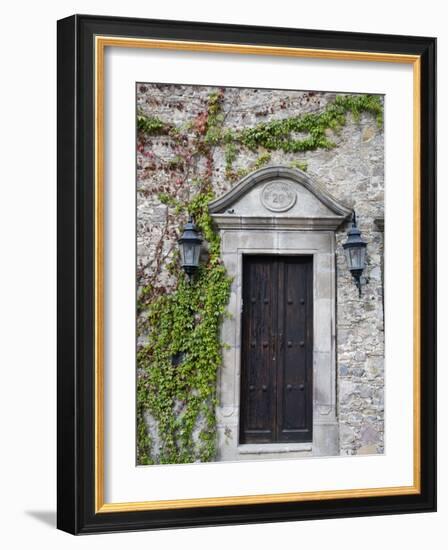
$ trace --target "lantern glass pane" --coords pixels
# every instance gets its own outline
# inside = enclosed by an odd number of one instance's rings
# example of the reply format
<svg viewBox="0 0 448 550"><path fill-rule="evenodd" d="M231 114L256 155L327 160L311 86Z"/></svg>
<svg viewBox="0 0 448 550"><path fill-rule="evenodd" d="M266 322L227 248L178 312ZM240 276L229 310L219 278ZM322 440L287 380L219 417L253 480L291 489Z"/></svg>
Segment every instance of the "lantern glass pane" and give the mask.
<svg viewBox="0 0 448 550"><path fill-rule="evenodd" d="M196 243L194 246L194 259L193 257L194 264L192 265L198 266L199 264L199 260L201 247L201 243Z"/></svg>
<svg viewBox="0 0 448 550"><path fill-rule="evenodd" d="M360 253L361 251L359 247L352 247L354 248L350 248L351 264L352 269L360 269L360 260L361 258Z"/></svg>
<svg viewBox="0 0 448 550"><path fill-rule="evenodd" d="M185 265L196 265L194 264L195 252L195 246L193 243L189 242L184 242L181 247L182 251L182 264Z"/></svg>
<svg viewBox="0 0 448 550"><path fill-rule="evenodd" d="M365 267L366 249L366 248L364 245L360 250L360 269L364 269Z"/></svg>
<svg viewBox="0 0 448 550"><path fill-rule="evenodd" d="M183 243L179 245L180 259L181 265L184 265L184 245Z"/></svg>
<svg viewBox="0 0 448 550"><path fill-rule="evenodd" d="M350 248L345 248L344 251L348 268L351 269L352 267L352 263L351 259Z"/></svg>
<svg viewBox="0 0 448 550"><path fill-rule="evenodd" d="M355 247L349 247L345 249L346 257L348 266L350 270L360 270L364 269L365 264L366 246L357 246Z"/></svg>

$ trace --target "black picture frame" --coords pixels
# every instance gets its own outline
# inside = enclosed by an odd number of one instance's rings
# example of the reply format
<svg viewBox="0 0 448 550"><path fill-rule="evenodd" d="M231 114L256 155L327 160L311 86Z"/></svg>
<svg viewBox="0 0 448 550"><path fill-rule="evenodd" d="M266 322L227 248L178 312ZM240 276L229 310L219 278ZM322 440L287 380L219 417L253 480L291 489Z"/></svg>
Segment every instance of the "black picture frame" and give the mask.
<svg viewBox="0 0 448 550"><path fill-rule="evenodd" d="M436 38L201 23L78 15L58 21L58 369L58 415L57 527L72 534L268 522L436 511ZM420 359L422 367L420 371L420 490L418 494L374 496L307 501L225 505L169 509L97 512L95 508L95 341L95 268L95 199L94 40L97 35L235 44L412 55L420 57L421 84L420 89L420 169L421 265Z"/></svg>

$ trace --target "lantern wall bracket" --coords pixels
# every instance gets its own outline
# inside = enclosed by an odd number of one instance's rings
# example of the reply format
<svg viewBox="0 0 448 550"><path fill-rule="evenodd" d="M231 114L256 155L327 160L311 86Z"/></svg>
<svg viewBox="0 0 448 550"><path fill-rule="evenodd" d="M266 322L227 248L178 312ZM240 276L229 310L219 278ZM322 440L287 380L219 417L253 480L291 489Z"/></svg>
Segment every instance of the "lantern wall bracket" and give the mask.
<svg viewBox="0 0 448 550"><path fill-rule="evenodd" d="M362 294L362 286L363 286L367 285L370 281L371 280L367 277L360 274L356 274L352 271L352 275L355 281L355 284L358 290L359 294L359 298L361 298Z"/></svg>

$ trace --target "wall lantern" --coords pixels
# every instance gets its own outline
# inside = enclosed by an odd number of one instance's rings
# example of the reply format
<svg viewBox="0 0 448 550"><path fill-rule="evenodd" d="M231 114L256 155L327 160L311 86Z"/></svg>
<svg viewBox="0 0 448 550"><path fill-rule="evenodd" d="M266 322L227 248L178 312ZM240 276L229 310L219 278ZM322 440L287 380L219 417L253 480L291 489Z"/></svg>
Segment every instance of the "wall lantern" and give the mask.
<svg viewBox="0 0 448 550"><path fill-rule="evenodd" d="M199 265L199 261L201 245L203 240L200 233L191 216L190 216L188 221L184 227L183 232L178 241L180 250L181 264L182 268L187 274L190 280L197 269Z"/></svg>
<svg viewBox="0 0 448 550"><path fill-rule="evenodd" d="M361 298L361 285L369 282L362 275L365 265L367 242L362 239L360 231L356 224L356 214L353 212L352 222L352 226L347 233L347 241L343 245L346 257L348 267L355 281L355 283L359 291L359 295Z"/></svg>

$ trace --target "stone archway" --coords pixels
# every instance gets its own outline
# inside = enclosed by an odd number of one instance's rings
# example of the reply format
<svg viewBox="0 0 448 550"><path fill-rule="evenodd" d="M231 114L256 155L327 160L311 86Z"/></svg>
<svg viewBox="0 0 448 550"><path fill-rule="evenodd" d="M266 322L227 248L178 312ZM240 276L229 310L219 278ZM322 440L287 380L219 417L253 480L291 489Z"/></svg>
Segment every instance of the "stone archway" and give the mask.
<svg viewBox="0 0 448 550"><path fill-rule="evenodd" d="M293 458L307 456L329 456L339 454L339 429L336 413L336 368L335 345L336 319L335 256L335 231L351 214L351 210L326 193L302 171L282 166L270 166L249 174L227 193L209 204L209 210L221 235L222 259L233 280L229 308L230 317L224 320L221 335L224 344L223 363L218 380L217 426L218 430L218 460L237 460L286 456ZM313 400L312 441L304 443L239 444L240 402L242 281L243 257L250 254L288 256L305 255L313 257Z"/></svg>

